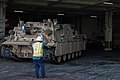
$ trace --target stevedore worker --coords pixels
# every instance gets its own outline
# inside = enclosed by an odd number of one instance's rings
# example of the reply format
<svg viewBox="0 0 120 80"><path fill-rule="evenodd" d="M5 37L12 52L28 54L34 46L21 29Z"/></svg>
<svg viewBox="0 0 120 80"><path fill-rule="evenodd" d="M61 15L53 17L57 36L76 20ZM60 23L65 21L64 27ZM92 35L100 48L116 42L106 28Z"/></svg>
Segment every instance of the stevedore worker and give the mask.
<svg viewBox="0 0 120 80"><path fill-rule="evenodd" d="M43 36L41 35L37 35L37 36L36 40L32 43L33 51L33 57L34 69L35 69L34 73L35 79L40 77L39 74L39 69L41 73L41 78L44 78L45 76L45 70L43 57L44 55L43 48L45 45L43 42Z"/></svg>

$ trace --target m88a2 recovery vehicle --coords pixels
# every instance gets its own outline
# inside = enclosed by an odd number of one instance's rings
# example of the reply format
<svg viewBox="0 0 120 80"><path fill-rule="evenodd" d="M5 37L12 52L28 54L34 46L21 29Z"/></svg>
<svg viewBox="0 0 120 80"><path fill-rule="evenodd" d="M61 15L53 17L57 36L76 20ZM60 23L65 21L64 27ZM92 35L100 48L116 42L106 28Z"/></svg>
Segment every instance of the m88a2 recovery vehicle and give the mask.
<svg viewBox="0 0 120 80"><path fill-rule="evenodd" d="M53 21L53 22L49 19L47 20L43 20L43 22L26 22L25 25L23 21L20 21L20 22L17 27L14 27L14 29L10 31L9 30L10 35L6 37L5 36L5 40L2 44L1 52L1 56L5 57L6 58L22 59L23 58L32 58L32 50L31 41L34 41L35 39L35 35L39 33L42 35L44 35L48 42L45 49L45 53L44 57L46 61L50 61L60 63L61 61L65 61L69 59L77 57L81 55L81 51L86 49L86 42L85 40L86 36L82 34L78 34L78 33L77 29L74 29L74 26L69 24L58 24L56 20Z"/></svg>

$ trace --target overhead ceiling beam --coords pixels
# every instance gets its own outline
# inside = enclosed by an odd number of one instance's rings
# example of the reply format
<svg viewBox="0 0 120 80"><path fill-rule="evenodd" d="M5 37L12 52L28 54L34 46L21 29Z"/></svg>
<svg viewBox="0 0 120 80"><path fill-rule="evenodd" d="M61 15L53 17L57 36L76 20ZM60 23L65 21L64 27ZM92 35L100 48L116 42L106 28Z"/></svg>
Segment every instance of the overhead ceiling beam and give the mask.
<svg viewBox="0 0 120 80"><path fill-rule="evenodd" d="M91 1L83 1L83 0L45 0L40 2L30 2L30 1L22 1L22 0L8 0L12 2L14 1L14 4L25 4L25 5L34 5L34 6L46 6L46 7L54 6L54 7L62 7L63 8L65 7L65 8L71 8L74 9L75 8L75 9L79 9L79 8L86 8L96 4L95 5L104 1L108 1L108 0L102 0L100 2L98 2L95 0L94 1L96 1L96 2L91 2ZM81 6L83 6L81 7ZM92 1L93 1L93 0Z"/></svg>
<svg viewBox="0 0 120 80"><path fill-rule="evenodd" d="M99 0L101 1L97 0L94 2L94 4L86 6L83 6L81 9L80 7L80 11L82 9L92 8L90 7L95 7L100 4L106 1L111 1L109 0Z"/></svg>
<svg viewBox="0 0 120 80"><path fill-rule="evenodd" d="M17 4L29 5L40 6L47 6L47 3L45 2L38 2L26 1L17 1L15 0L14 3Z"/></svg>
<svg viewBox="0 0 120 80"><path fill-rule="evenodd" d="M45 1L56 2L60 1L58 0L43 0Z"/></svg>
<svg viewBox="0 0 120 80"><path fill-rule="evenodd" d="M93 10L98 10L103 11L107 9L105 7L93 6L88 7L83 5L78 5L70 4L68 5L64 4L60 3L62 4L58 4L51 6L54 7L67 8L76 9L81 10L81 8L89 9L90 11L90 9Z"/></svg>
<svg viewBox="0 0 120 80"><path fill-rule="evenodd" d="M48 5L46 5L50 7L61 2L62 0L57 0L53 2L53 0L46 0L48 2ZM51 3L50 1L52 1ZM49 2L48 1L49 1Z"/></svg>
<svg viewBox="0 0 120 80"><path fill-rule="evenodd" d="M70 4L71 5L61 4L57 4L52 6L54 7L67 8L76 9L80 9L82 7L80 5L76 5Z"/></svg>
<svg viewBox="0 0 120 80"><path fill-rule="evenodd" d="M120 5L105 5L101 4L97 6L103 7L110 8L120 8Z"/></svg>
<svg viewBox="0 0 120 80"><path fill-rule="evenodd" d="M97 3L97 4L105 1L110 1L108 0L44 0L48 2L54 3L58 3L58 2L62 4L68 4L66 5L70 4L79 5L85 5L83 6L88 5L93 5ZM58 4L56 4L56 5L57 5Z"/></svg>
<svg viewBox="0 0 120 80"><path fill-rule="evenodd" d="M1 3L5 3L9 0L0 0Z"/></svg>
<svg viewBox="0 0 120 80"><path fill-rule="evenodd" d="M78 0L62 0L61 3L64 3L73 4L86 5L93 5L95 3L91 1Z"/></svg>
<svg viewBox="0 0 120 80"><path fill-rule="evenodd" d="M62 0L61 3L76 4L83 5L93 5L98 4L105 1L110 1L108 0Z"/></svg>
<svg viewBox="0 0 120 80"><path fill-rule="evenodd" d="M88 10L92 10L101 11L105 11L106 9L107 8L103 7L95 6L97 7L92 7L85 9Z"/></svg>
<svg viewBox="0 0 120 80"><path fill-rule="evenodd" d="M8 0L7 3L12 3L16 0Z"/></svg>
<svg viewBox="0 0 120 80"><path fill-rule="evenodd" d="M53 5L51 6L55 7L59 7L63 8L66 7L64 8L78 9L84 9L82 8L87 9L88 7L88 9L92 8L94 10L106 10L106 8L104 8L102 7L103 8L99 7L96 8L95 6L99 4L100 4L105 1L110 1L108 0L102 0L100 1L96 0L92 0L92 3L91 1L77 0L72 1L74 0L59 0L61 1L57 0L56 3L58 1L60 2ZM52 0L48 0L46 1L50 1ZM94 6L94 7L93 8L93 6Z"/></svg>
<svg viewBox="0 0 120 80"><path fill-rule="evenodd" d="M15 0L8 0L7 3L7 5L10 5L8 6L12 5Z"/></svg>

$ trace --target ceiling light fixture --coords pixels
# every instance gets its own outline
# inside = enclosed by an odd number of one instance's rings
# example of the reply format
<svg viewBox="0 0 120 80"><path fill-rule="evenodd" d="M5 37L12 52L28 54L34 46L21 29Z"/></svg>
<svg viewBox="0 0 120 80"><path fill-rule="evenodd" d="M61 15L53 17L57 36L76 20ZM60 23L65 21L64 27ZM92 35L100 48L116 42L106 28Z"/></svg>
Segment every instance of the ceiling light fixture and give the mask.
<svg viewBox="0 0 120 80"><path fill-rule="evenodd" d="M104 3L102 4L113 5L113 3L111 2L102 2Z"/></svg>
<svg viewBox="0 0 120 80"><path fill-rule="evenodd" d="M65 14L61 13L56 14L59 15L63 16Z"/></svg>
<svg viewBox="0 0 120 80"><path fill-rule="evenodd" d="M89 16L92 18L97 18L97 16Z"/></svg>
<svg viewBox="0 0 120 80"><path fill-rule="evenodd" d="M13 12L19 13L23 13L23 11L16 10Z"/></svg>

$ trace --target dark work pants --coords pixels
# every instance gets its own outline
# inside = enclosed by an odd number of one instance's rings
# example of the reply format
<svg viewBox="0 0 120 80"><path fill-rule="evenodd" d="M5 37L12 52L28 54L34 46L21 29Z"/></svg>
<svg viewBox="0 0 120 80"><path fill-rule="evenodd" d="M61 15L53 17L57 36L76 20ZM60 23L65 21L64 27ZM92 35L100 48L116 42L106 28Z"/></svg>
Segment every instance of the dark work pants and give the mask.
<svg viewBox="0 0 120 80"><path fill-rule="evenodd" d="M38 60L33 60L34 64L35 71L34 72L35 78L38 78L39 76L39 69L41 73L41 78L44 78L45 74L45 71L43 58L42 58Z"/></svg>

